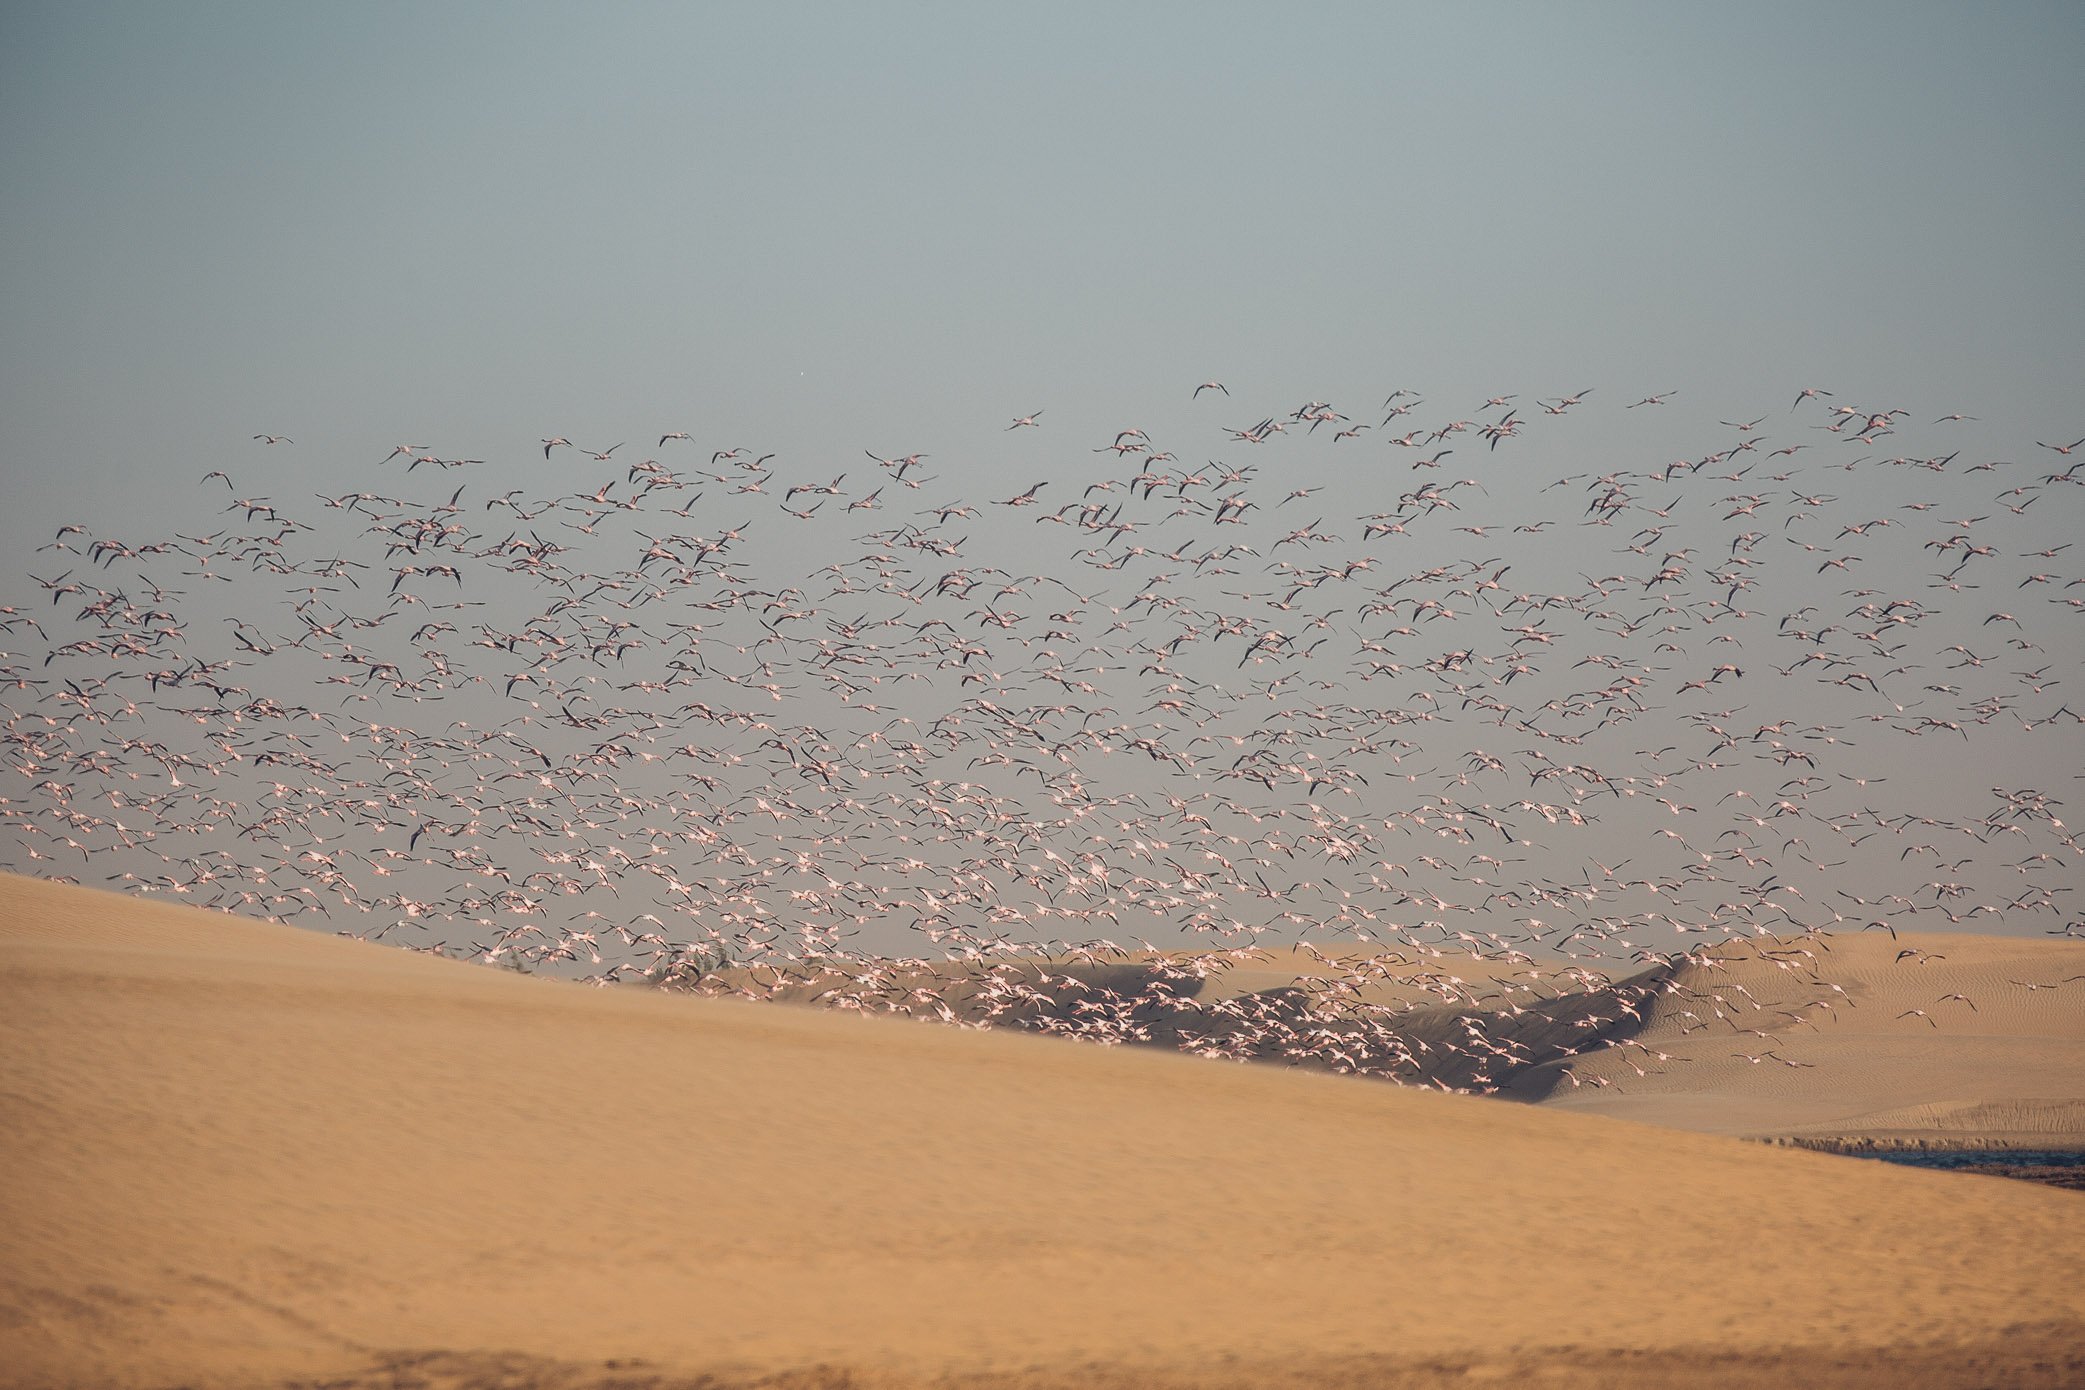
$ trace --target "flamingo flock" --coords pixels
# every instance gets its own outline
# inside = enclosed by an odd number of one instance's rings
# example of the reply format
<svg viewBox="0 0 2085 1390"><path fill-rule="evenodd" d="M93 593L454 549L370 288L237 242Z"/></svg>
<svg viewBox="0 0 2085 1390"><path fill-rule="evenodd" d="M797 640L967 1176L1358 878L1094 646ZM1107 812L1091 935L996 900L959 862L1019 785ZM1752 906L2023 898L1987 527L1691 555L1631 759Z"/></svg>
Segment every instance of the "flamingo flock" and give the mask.
<svg viewBox="0 0 2085 1390"><path fill-rule="evenodd" d="M843 465L652 426L650 458L543 437L543 461L524 469L408 443L343 464L328 496L265 490L235 463L200 479L193 520L162 537L114 536L84 517L56 529L0 612L7 761L0 853L6 866L527 969L1052 1032L1494 1090L1514 1046L1474 1025L1415 1039L1366 990L1389 976L1459 999L1456 959L1523 962L1538 975L1691 958L1729 939L1923 927L2084 935L2068 873L2083 849L2063 810L2085 758L2075 691L2085 612L2078 449L1805 386L1789 407L1718 421L1705 447L1674 460L1633 441L1686 408L1674 390L1603 408L1599 391L1497 394L1423 424L1424 397L1399 388L1371 411L1320 401L1236 414L1229 386L1184 386L1169 431L1067 425L1068 410L1000 413L926 449ZM1215 998L1207 982L1298 943L1314 962L1300 994ZM1035 471L1010 481L961 457L1002 437ZM1601 464L1546 480L1599 429ZM272 477L304 444L257 432Z"/></svg>

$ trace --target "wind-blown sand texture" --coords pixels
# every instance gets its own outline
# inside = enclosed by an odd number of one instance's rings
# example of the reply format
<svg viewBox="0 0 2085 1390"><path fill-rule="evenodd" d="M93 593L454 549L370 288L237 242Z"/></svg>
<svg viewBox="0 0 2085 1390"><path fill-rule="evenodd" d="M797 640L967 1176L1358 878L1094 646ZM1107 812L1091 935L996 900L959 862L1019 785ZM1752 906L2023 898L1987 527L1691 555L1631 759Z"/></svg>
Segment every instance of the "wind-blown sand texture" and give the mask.
<svg viewBox="0 0 2085 1390"><path fill-rule="evenodd" d="M0 1379L19 1385L1442 1385L1540 1373L1557 1385L2064 1385L2085 1379L2085 1208L2075 1194L1989 1178L1929 1173L1375 1082L634 990L590 990L214 914L7 876L0 889ZM1824 1072L1844 1057L1885 1076L1886 1041L1828 1031L1772 1044ZM2007 1035L2011 1062L2036 1054L2026 1035ZM1942 1030L1881 1034L1911 1049Z"/></svg>

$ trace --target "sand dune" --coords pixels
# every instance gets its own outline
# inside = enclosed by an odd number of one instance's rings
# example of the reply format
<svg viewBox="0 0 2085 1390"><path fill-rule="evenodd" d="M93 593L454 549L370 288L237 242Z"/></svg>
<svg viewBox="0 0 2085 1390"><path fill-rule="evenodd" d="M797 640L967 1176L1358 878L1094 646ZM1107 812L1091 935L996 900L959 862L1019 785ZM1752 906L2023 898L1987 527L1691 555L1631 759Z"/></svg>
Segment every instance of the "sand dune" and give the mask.
<svg viewBox="0 0 2085 1390"><path fill-rule="evenodd" d="M1369 1034L1373 1061L1408 1083L1474 1090L1675 1127L1751 1137L1876 1144L2085 1148L2085 943L2074 939L2004 939L1922 934L1914 946L1882 932L1755 938L1631 972L1602 971L1579 962L1483 959L1453 953L1268 951L1204 975L1201 963L1146 951L1087 961L910 964L867 977L857 967L805 968L793 981L766 971L723 971L713 983L777 998L1045 1030L1074 1030L1097 999L1111 1031L1176 1049L1187 1035L1236 1041L1235 1054L1288 1066L1302 1050L1321 1066L1331 1049L1286 1047L1300 1035ZM1009 983L1023 991L1021 1005L1009 1006Z"/></svg>
<svg viewBox="0 0 2085 1390"><path fill-rule="evenodd" d="M1519 1089L1558 1106L1726 1134L2085 1148L2085 942L1922 935L1913 940L1868 933L1742 944L1713 951L1713 964L1684 964L1650 979L1641 1021L1586 1055L1554 1062L1522 1079Z"/></svg>
<svg viewBox="0 0 2085 1390"><path fill-rule="evenodd" d="M1553 1384L2074 1384L2085 1375L2085 1253L2077 1195L1994 1179L1917 1172L1536 1107L1165 1054L629 990L587 990L242 920L9 877L0 880L0 1378L14 1384L1429 1385L1541 1373ZM1918 1034L1850 1025L1776 1048L1912 1046ZM1854 974L1863 1024L1892 977ZM1869 1113L1907 1118L1887 1095Z"/></svg>

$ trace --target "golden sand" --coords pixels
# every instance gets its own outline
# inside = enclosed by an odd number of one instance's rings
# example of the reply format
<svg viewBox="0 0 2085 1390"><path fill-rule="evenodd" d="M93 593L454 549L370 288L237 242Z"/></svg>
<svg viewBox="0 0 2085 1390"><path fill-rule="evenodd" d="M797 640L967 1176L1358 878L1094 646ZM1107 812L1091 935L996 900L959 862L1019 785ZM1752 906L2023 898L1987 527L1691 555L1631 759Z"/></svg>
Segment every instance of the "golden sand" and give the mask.
<svg viewBox="0 0 2085 1390"><path fill-rule="evenodd" d="M2078 1195L2000 1179L1922 1172L1531 1106L1145 1051L539 980L184 908L0 876L0 1381L21 1385L1444 1385L1526 1375L1554 1385L2075 1384L2085 1378L2085 1206Z"/></svg>

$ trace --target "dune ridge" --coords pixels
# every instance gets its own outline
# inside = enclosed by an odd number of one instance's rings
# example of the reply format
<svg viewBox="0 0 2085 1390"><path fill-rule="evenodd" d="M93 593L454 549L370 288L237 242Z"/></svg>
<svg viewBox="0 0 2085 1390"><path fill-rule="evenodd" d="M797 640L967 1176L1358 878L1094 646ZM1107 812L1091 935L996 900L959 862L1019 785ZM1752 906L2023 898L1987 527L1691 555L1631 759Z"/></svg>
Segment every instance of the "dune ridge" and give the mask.
<svg viewBox="0 0 2085 1390"><path fill-rule="evenodd" d="M1833 1383L2062 1385L2085 1374L2085 1268L2075 1195L2006 1181L1901 1170L1532 1106L1136 1050L540 980L113 894L0 876L0 1126L9 1176L0 1196L0 1380L17 1385L1424 1385L1538 1373L1564 1385Z"/></svg>
<svg viewBox="0 0 2085 1390"><path fill-rule="evenodd" d="M1738 1136L1975 1147L2085 1148L2085 943L2072 938L2024 939L1922 933L1914 946L1884 933L1808 933L1725 943L1619 975L1574 962L1318 950L1265 951L1219 974L1189 974L1191 961L1147 951L1088 961L913 962L864 977L859 968L719 971L705 987L792 1002L1082 1036L1098 1035L1251 1060L1335 1070L1339 1056L1405 1081Z"/></svg>

